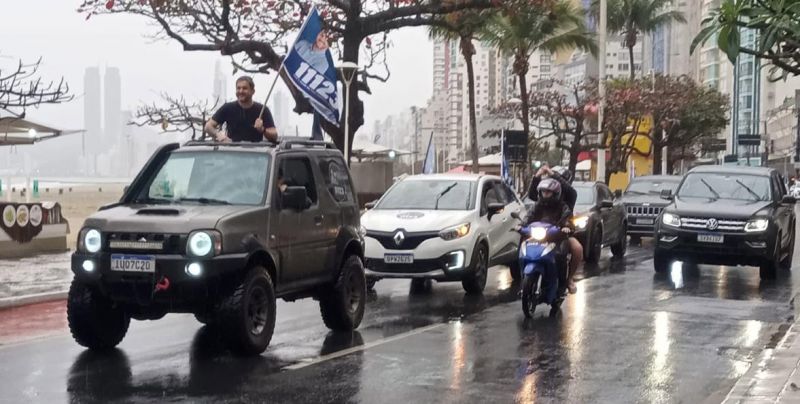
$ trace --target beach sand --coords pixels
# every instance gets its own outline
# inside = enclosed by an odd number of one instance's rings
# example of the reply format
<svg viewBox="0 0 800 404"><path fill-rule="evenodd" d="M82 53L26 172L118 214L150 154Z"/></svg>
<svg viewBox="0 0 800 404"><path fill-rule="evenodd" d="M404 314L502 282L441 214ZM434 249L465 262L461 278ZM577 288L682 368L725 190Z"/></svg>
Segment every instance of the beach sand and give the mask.
<svg viewBox="0 0 800 404"><path fill-rule="evenodd" d="M68 187L63 188L63 193L59 195L59 189L53 188L41 188L39 198L31 196L28 202L41 202L50 201L60 203L62 208L62 216L68 221L70 232L67 236L67 244L71 250L75 249L78 232L84 223L85 219L104 205L116 202L122 197L124 185L120 184L104 184L100 185L82 185L76 186ZM14 202L26 202L26 198L20 195L20 191L18 188L9 199ZM2 200L9 200L7 195L3 195Z"/></svg>

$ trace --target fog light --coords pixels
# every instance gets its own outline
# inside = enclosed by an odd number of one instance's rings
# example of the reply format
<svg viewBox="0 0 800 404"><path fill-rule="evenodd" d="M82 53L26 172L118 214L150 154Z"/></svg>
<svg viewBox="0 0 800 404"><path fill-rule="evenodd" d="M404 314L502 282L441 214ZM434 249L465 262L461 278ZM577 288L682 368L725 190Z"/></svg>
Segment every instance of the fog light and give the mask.
<svg viewBox="0 0 800 404"><path fill-rule="evenodd" d="M93 272L95 268L95 265L93 261L89 260L85 260L82 264L82 267L84 271L89 272Z"/></svg>
<svg viewBox="0 0 800 404"><path fill-rule="evenodd" d="M463 251L458 251L448 254L447 270L454 270L463 269L464 263L464 257L465 255Z"/></svg>
<svg viewBox="0 0 800 404"><path fill-rule="evenodd" d="M763 249L767 247L767 243L762 241L759 242L747 241L747 244L752 248L754 248Z"/></svg>
<svg viewBox="0 0 800 404"><path fill-rule="evenodd" d="M677 238L677 236L661 236L660 241L663 242L669 243L674 242Z"/></svg>
<svg viewBox="0 0 800 404"><path fill-rule="evenodd" d="M195 277L199 277L202 273L202 266L198 263L192 263L186 266L186 272L190 275Z"/></svg>

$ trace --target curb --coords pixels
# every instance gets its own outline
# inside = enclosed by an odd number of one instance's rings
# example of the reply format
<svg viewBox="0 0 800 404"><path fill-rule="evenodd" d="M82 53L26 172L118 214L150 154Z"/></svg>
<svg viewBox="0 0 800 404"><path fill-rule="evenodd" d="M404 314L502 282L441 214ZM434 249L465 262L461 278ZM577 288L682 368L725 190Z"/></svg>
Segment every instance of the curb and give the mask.
<svg viewBox="0 0 800 404"><path fill-rule="evenodd" d="M17 296L5 298L0 298L0 310L4 309L8 309L20 306L62 300L66 300L69 291L64 290L64 291L41 293L37 294Z"/></svg>

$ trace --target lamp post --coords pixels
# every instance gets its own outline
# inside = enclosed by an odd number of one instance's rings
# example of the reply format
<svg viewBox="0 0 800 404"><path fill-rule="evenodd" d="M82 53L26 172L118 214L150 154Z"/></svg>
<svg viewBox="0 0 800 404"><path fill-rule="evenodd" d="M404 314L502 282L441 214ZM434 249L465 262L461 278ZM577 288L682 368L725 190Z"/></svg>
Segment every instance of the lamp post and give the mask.
<svg viewBox="0 0 800 404"><path fill-rule="evenodd" d="M350 85L358 69L358 65L352 62L346 62L341 63L337 68L342 76L342 79L345 85L345 98L344 121L344 155L346 163L348 167L350 162L349 157L349 116L350 94Z"/></svg>
<svg viewBox="0 0 800 404"><path fill-rule="evenodd" d="M517 117L517 113L522 104L522 99L515 97L508 100L507 103L512 106L512 117L509 122L510 124L510 129L514 128ZM516 163L512 163L511 168L514 174L510 175L516 180L518 176L518 172ZM505 141L504 134L501 138L501 150L504 150L502 143ZM515 181L517 188L519 188L519 181ZM503 158L502 154L500 158Z"/></svg>
<svg viewBox="0 0 800 404"><path fill-rule="evenodd" d="M599 73L598 92L599 96L598 117L598 131L600 140L604 139L603 132L603 126L605 102L605 89L606 61L607 8L607 0L599 0L599 27L598 31L599 59ZM600 144L597 154L597 163L596 180L605 182L606 166L606 152L604 144Z"/></svg>

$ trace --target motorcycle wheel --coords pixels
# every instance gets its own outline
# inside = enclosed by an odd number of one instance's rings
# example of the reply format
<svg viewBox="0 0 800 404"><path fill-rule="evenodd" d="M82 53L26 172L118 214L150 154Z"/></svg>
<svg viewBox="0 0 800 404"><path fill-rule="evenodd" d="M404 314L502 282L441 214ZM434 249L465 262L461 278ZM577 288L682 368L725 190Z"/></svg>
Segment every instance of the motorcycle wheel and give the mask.
<svg viewBox="0 0 800 404"><path fill-rule="evenodd" d="M539 283L540 273L533 273L533 274L525 276L522 283L522 310L526 318L530 318L532 317L539 300Z"/></svg>

